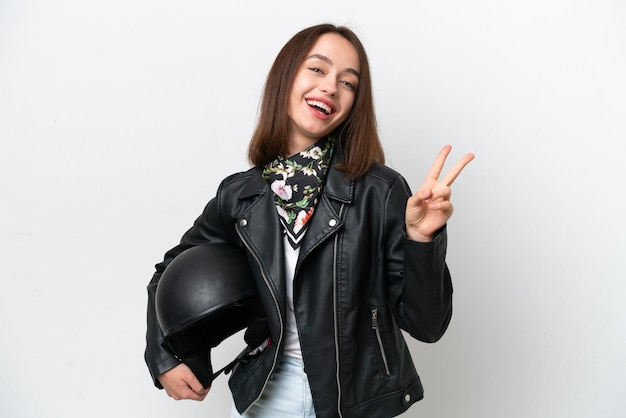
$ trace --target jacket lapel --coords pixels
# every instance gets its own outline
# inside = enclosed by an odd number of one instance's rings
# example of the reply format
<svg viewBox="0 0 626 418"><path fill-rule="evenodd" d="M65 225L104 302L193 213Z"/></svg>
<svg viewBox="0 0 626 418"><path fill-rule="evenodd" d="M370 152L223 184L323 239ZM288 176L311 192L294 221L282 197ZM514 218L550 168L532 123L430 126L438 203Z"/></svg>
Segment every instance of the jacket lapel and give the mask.
<svg viewBox="0 0 626 418"><path fill-rule="evenodd" d="M241 237L261 268L263 273L271 283L267 284L274 287L273 291L280 295L280 300L284 300L285 286L283 235L274 204L273 195L268 185L262 177L260 169L253 169L251 176L238 199L252 199L251 205L244 211L237 224L237 229Z"/></svg>
<svg viewBox="0 0 626 418"><path fill-rule="evenodd" d="M321 243L336 233L344 224L339 212L339 208L341 204L351 204L353 196L354 181L347 180L341 171L333 167L342 156L337 156L338 151L333 158L324 187L314 213L312 217L303 241L298 262L298 267L303 259L307 257L310 252Z"/></svg>

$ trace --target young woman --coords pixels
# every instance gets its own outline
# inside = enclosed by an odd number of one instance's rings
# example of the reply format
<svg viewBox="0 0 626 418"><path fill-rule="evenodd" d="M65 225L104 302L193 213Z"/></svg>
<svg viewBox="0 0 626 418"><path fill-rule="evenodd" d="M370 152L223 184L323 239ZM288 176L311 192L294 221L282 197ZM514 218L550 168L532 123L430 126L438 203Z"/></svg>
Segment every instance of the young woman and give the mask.
<svg viewBox="0 0 626 418"><path fill-rule="evenodd" d="M229 381L234 400L233 417L389 417L398 415L423 397L423 389L413 364L401 330L424 342L439 341L448 326L452 310L452 283L446 264L446 224L453 211L450 201L450 185L474 156L468 153L443 178L439 178L451 147L443 147L421 188L412 196L403 177L384 165L384 156L377 132L368 59L359 38L348 28L325 24L308 28L295 35L280 51L267 78L258 124L248 148L253 169L226 177L204 211L178 245L166 254L148 287L149 297L146 360L157 387L163 387L172 398L203 400L207 393L188 367L162 347L163 338L155 318L154 293L161 274L169 262L188 247L210 242L229 243L246 251L268 321L271 345L246 363L236 366Z"/></svg>

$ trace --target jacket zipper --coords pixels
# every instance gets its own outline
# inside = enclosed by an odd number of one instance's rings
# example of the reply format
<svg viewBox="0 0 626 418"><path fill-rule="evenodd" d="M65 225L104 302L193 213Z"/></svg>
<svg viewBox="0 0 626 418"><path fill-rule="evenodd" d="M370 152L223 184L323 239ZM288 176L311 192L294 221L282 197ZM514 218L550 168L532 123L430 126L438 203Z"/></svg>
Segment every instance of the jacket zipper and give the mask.
<svg viewBox="0 0 626 418"><path fill-rule="evenodd" d="M344 417L341 411L341 400L342 394L341 387L339 353L339 342L337 318L337 263L338 241L339 234L337 233L334 239L333 256L333 297L334 319L334 332L335 340L336 360L337 368L336 375L338 394L337 407L338 417L340 418ZM341 219L345 204L342 202L339 212L339 216Z"/></svg>
<svg viewBox="0 0 626 418"><path fill-rule="evenodd" d="M265 283L271 294L280 320L280 332L279 339L276 346L280 347L283 336L283 320L278 302L267 277L263 266L256 253L252 251L248 243L241 233L237 222L236 229L237 233L249 252L252 255L259 266L261 273ZM266 378L261 391L259 397L250 403L250 407L259 400L265 389L271 376L271 372ZM274 358L272 366L272 370L274 370L277 364L278 356L280 350L277 348ZM248 411L246 410L244 413Z"/></svg>
<svg viewBox="0 0 626 418"><path fill-rule="evenodd" d="M380 327L378 325L378 308L374 307L371 310L371 316L372 328L375 332L378 344L379 350L381 355L385 370L386 375L388 376L391 374L389 368L388 361L385 352L380 331Z"/></svg>

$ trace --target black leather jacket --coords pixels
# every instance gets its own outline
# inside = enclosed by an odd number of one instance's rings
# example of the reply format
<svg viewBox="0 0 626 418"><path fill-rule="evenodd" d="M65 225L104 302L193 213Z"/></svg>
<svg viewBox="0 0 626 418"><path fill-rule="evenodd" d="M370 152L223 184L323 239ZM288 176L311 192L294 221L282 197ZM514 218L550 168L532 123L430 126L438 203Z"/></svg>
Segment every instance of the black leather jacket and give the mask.
<svg viewBox="0 0 626 418"><path fill-rule="evenodd" d="M452 284L445 261L446 237L445 227L431 243L419 243L407 239L404 230L404 210L410 191L404 179L388 167L376 164L367 175L356 181L347 181L338 170L331 168L323 191L301 248L294 278L294 302L303 358L311 389L317 417L374 418L397 416L423 397L423 388L400 329L423 342L434 342L441 338L449 323L452 310ZM154 295L159 278L166 265L185 248L205 242L227 242L246 249L268 319L273 345L247 363L236 366L229 381L237 409L244 411L260 396L281 354L284 335L286 305L283 238L269 186L262 178L259 168L225 178L213 198L178 246L167 252L148 287L148 323L146 361L157 386L157 376L178 364L178 360L160 346L163 340L154 311Z"/></svg>

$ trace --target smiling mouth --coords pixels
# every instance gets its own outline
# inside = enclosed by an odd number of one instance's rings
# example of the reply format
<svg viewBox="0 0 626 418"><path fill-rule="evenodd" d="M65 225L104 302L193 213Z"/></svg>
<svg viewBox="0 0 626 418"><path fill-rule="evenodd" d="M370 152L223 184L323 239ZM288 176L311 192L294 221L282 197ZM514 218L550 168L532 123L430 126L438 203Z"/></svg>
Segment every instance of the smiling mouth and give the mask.
<svg viewBox="0 0 626 418"><path fill-rule="evenodd" d="M306 102L309 106L314 108L319 111L325 114L325 115L329 115L331 112L331 107L326 104L322 102L315 100L307 100Z"/></svg>

